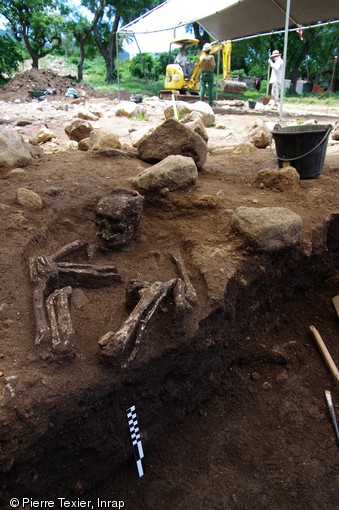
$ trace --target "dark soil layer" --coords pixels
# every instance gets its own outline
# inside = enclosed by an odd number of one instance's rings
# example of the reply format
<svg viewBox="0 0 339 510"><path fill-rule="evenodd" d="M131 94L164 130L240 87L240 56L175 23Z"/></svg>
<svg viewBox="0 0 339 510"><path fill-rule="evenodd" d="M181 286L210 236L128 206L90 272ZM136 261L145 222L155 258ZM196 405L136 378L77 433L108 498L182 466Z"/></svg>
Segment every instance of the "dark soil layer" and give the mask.
<svg viewBox="0 0 339 510"><path fill-rule="evenodd" d="M324 398L324 390L329 388L337 399L333 380L316 347L309 330L311 323L318 328L335 358L339 357L337 341L338 321L331 300L337 289L336 267L337 220L332 220L328 232L329 253L325 256L303 259L291 251L277 256L251 256L228 287L224 306L216 308L200 325L198 334L190 343L171 349L128 375L128 382L107 392L107 382L92 388L90 393L78 394L72 403L65 401L51 417L51 426L34 447L32 459L12 470L6 482L5 496L30 497L57 501L59 497L92 501L95 509L97 500L122 500L128 509L278 509L337 509L338 450ZM131 450L124 410L136 403L145 452L146 475L139 481L133 459L114 469ZM150 339L161 334L158 324Z"/></svg>

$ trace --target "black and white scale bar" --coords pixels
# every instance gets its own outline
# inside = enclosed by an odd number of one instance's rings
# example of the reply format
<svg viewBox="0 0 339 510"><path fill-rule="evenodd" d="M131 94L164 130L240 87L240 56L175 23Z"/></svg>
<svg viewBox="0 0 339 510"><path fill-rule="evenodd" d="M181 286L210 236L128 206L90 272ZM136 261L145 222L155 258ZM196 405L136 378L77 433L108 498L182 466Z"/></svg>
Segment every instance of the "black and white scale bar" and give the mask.
<svg viewBox="0 0 339 510"><path fill-rule="evenodd" d="M139 477L141 477L144 475L144 471L142 461L144 455L141 440L135 405L134 405L129 408L126 411L127 418L130 431L131 438L134 452L137 466Z"/></svg>

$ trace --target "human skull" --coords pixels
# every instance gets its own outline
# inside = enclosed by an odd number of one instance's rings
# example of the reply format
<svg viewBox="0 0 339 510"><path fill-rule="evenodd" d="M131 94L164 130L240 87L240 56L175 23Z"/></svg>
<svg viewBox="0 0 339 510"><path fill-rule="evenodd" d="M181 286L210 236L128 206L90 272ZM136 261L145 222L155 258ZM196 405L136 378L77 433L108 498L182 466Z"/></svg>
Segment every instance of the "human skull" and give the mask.
<svg viewBox="0 0 339 510"><path fill-rule="evenodd" d="M109 195L102 198L98 202L95 214L95 222L99 230L98 234L103 241L102 249L106 250L117 249L129 244L135 237L143 209L144 197L136 191L128 190L120 188L116 188Z"/></svg>

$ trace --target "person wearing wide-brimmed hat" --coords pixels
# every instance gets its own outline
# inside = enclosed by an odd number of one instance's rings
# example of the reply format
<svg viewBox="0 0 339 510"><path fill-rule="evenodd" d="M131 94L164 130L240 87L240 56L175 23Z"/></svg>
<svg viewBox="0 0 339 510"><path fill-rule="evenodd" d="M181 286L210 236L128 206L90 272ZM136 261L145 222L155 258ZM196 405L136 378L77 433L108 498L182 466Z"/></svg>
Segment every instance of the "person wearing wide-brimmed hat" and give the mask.
<svg viewBox="0 0 339 510"><path fill-rule="evenodd" d="M270 84L272 85L271 91L276 107L279 103L279 94L280 88L282 84L283 74L283 60L278 50L274 50L271 55L268 62L271 68L272 68L270 80Z"/></svg>

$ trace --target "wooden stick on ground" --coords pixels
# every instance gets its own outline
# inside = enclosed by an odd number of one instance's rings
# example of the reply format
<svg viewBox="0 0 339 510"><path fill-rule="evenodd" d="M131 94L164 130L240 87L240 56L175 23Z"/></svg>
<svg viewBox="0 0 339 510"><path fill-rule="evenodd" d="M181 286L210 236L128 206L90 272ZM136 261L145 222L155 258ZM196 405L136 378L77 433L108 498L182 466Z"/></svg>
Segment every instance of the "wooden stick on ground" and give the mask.
<svg viewBox="0 0 339 510"><path fill-rule="evenodd" d="M312 333L315 339L319 349L328 367L336 381L339 386L339 371L330 354L325 344L316 328L314 326L310 326L310 330Z"/></svg>

